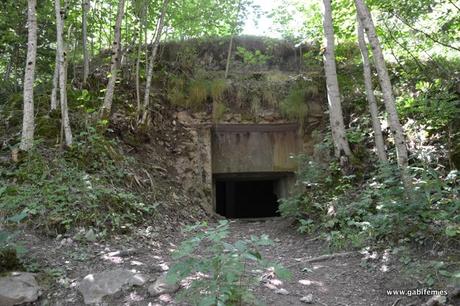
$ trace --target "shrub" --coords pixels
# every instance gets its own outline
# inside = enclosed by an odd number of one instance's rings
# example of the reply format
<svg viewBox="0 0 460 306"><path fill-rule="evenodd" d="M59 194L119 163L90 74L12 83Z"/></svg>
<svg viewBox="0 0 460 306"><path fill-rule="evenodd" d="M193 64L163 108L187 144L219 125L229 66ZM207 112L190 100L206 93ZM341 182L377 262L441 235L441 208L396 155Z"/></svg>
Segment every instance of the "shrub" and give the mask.
<svg viewBox="0 0 460 306"><path fill-rule="evenodd" d="M216 100L213 104L212 117L214 122L217 122L222 119L223 116L227 110L227 108L224 104L224 103L217 101Z"/></svg>
<svg viewBox="0 0 460 306"><path fill-rule="evenodd" d="M193 109L198 109L207 101L208 93L208 83L206 80L202 79L198 79L190 82L188 89L188 104L187 106Z"/></svg>
<svg viewBox="0 0 460 306"><path fill-rule="evenodd" d="M181 261L171 267L167 275L167 280L172 283L176 282L186 277L190 277L192 283L179 297L195 305L231 305L252 304L256 301L249 289L250 284L258 280L248 272L248 268L251 262L251 268L255 266L265 267L273 266L280 277L288 277L288 271L278 265L272 265L263 259L257 248L262 246L266 246L272 243L265 234L259 237L253 236L249 239L240 240L232 244L224 241L229 235L229 222L224 220L214 227L210 227L205 224L199 224L187 228L186 232L198 231L194 236L183 242L173 254L173 258ZM199 249L203 255L194 254Z"/></svg>
<svg viewBox="0 0 460 306"><path fill-rule="evenodd" d="M428 242L446 243L450 240L458 238L460 234L460 219L459 215L460 203L458 196L460 190L458 182L457 171L452 171L448 174L443 174L436 170L426 167L411 167L414 190L405 190L401 182L399 170L395 165L382 165L370 173L370 178L362 183L353 176L344 176L337 172L338 167L332 162L328 167L303 156L298 174L298 184L304 185L305 191L281 201L280 208L281 215L294 216L300 220L300 231L305 232L320 230L327 233L331 246L340 248L350 246L359 247L368 242L381 243L400 243L401 241L414 242L421 244Z"/></svg>
<svg viewBox="0 0 460 306"><path fill-rule="evenodd" d="M0 209L3 217L10 221L13 216L33 223L38 227L48 231L61 233L77 226L91 226L104 230L131 226L142 219L143 214L153 214L154 206L144 204L140 196L130 191L124 186L129 162L121 153L116 150L117 144L114 140L108 140L93 129L88 130L76 136L74 147L65 152L57 153L32 151L27 154L21 162L10 167L0 169Z"/></svg>
<svg viewBox="0 0 460 306"><path fill-rule="evenodd" d="M18 253L22 253L25 251L24 248L14 241L14 237L15 235L11 233L4 230L0 230L0 274L6 272L10 271L21 270L23 267L18 257Z"/></svg>
<svg viewBox="0 0 460 306"><path fill-rule="evenodd" d="M171 78L167 94L168 95L168 99L172 104L184 107L187 106L186 87L186 82L183 78L175 77L176 78Z"/></svg>
<svg viewBox="0 0 460 306"><path fill-rule="evenodd" d="M214 101L222 102L222 99L223 95L228 88L228 85L225 79L216 79L209 82L209 89L210 95Z"/></svg>
<svg viewBox="0 0 460 306"><path fill-rule="evenodd" d="M302 79L297 79L291 88L286 98L280 102L280 109L283 114L288 118L292 120L296 120L302 124L307 117L309 110L308 103L308 99L318 95L319 90L316 84L306 80Z"/></svg>
<svg viewBox="0 0 460 306"><path fill-rule="evenodd" d="M245 47L237 47L237 50L236 55L242 58L244 63L246 64L255 65L262 65L272 58L271 56L264 54L259 50L256 50L253 52L244 48Z"/></svg>

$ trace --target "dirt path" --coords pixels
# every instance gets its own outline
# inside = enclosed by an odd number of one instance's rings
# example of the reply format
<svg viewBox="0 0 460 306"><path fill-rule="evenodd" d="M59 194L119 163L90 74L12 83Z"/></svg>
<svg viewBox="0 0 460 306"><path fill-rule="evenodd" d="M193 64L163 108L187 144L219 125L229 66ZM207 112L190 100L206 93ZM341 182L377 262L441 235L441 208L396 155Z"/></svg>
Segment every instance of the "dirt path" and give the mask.
<svg viewBox="0 0 460 306"><path fill-rule="evenodd" d="M382 261L382 257L377 255L378 258L365 260L366 256L357 252L344 257L321 261L316 263L302 264L305 260L325 254L328 250L325 243L297 233L289 223L280 219L275 219L258 222L234 221L231 226L234 239L248 238L252 235L268 234L275 244L263 250L262 256L271 260L277 261L289 268L292 274L292 278L279 284L279 280L275 280L257 287L255 293L266 305L307 305L299 300L310 294L313 299L312 305L361 305L370 306L392 305L400 298L387 296L386 289L397 289L404 288L402 284L406 283L396 268L391 266L391 258L387 258ZM421 302L412 298L410 302L420 306ZM281 288L287 290L288 294L278 294ZM404 302L402 298L397 304L402 305L407 305L409 301Z"/></svg>
<svg viewBox="0 0 460 306"><path fill-rule="evenodd" d="M392 259L379 254L373 259L366 260L364 255L357 252L348 256L309 264L301 263L306 259L328 253L327 244L304 235L298 234L288 221L281 218L254 222L239 220L230 222L231 240L248 238L252 235L268 234L275 244L261 250L263 257L281 263L292 272L292 278L284 281L273 279L261 283L253 290L258 300L267 305L306 305L300 298L311 295L312 301L309 305L326 305L330 306L349 305L377 306L390 305L421 305L421 301L417 297L405 298L386 295L386 289L396 289L413 288L410 280L404 279ZM84 305L82 296L78 291L79 282L87 275L118 268L135 269L154 280L167 270L171 263L170 252L185 238L178 229L165 229L146 227L128 235L110 238L110 241L87 242L71 241L66 238L53 239L35 236L32 232L24 235L30 254L34 258L34 265L42 271L38 276L40 284L43 288L42 297L33 305ZM128 288L105 298L103 305L175 305L174 296L151 297L147 290L151 282L141 286Z"/></svg>

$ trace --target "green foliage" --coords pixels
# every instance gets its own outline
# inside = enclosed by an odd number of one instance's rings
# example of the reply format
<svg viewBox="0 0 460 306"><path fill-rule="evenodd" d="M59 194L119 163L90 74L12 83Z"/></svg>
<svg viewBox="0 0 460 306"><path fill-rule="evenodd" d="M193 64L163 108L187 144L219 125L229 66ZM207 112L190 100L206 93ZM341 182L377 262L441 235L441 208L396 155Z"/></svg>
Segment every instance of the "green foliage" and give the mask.
<svg viewBox="0 0 460 306"><path fill-rule="evenodd" d="M232 244L225 241L229 235L229 221L221 221L214 227L210 227L205 224L198 224L187 228L186 232L197 232L194 236L183 242L173 254L173 258L179 261L171 267L167 275L167 280L172 283L179 281L186 277L190 277L191 284L182 294L181 298L196 305L227 305L258 304L248 287L257 280L247 271L250 263L252 270L255 266L264 267L273 266L279 277L289 277L288 271L278 265L271 265L259 254L258 247L267 246L273 244L266 234L259 237L253 236L249 239L239 240ZM198 250L200 255L196 254Z"/></svg>
<svg viewBox="0 0 460 306"><path fill-rule="evenodd" d="M304 41L306 36L313 41L320 41L323 34L321 10L319 2L315 1L291 0L281 0L279 3L269 15L274 22L276 32L280 33L285 38L293 41L297 43Z"/></svg>
<svg viewBox="0 0 460 306"><path fill-rule="evenodd" d="M253 65L262 65L266 63L271 57L262 53L260 50L256 50L253 52L242 47L238 46L237 48L236 55L241 57L243 59L243 63Z"/></svg>
<svg viewBox="0 0 460 306"><path fill-rule="evenodd" d="M300 170L298 174L298 184L304 186L305 191L281 201L280 211L283 215L297 217L300 221L299 231L306 232L321 230L326 233L333 248L358 247L370 242L387 244L408 243L424 244L435 242L443 244L459 237L460 229L459 211L460 207L460 188L457 170L446 173L427 167L411 167L413 190L405 190L401 182L399 170L393 165L382 165L369 174L369 179L363 182L354 176L343 176L335 163L324 164L307 157L300 157Z"/></svg>
<svg viewBox="0 0 460 306"><path fill-rule="evenodd" d="M187 81L186 79L179 77L174 77L170 79L168 93L168 98L172 104L178 105L184 107L190 108L194 110L201 110L210 97L216 105L218 111L215 115L222 115L226 108L223 102L223 97L228 87L227 82L223 79L217 79L209 80L206 78L198 78Z"/></svg>
<svg viewBox="0 0 460 306"><path fill-rule="evenodd" d="M215 79L209 82L209 91L210 95L214 101L222 102L223 95L228 88L228 85L225 79Z"/></svg>
<svg viewBox="0 0 460 306"><path fill-rule="evenodd" d="M318 95L318 86L314 82L305 80L301 78L297 79L290 89L289 93L285 99L281 101L280 105L280 109L283 114L287 117L292 120L296 120L302 124L307 117L309 112L308 99L311 99Z"/></svg>
<svg viewBox="0 0 460 306"><path fill-rule="evenodd" d="M430 81L419 81L414 85L418 95L403 95L398 98L398 111L402 116L417 120L419 124L426 126L428 132L435 131L446 127L449 123L460 115L459 107L460 107L459 101L457 95L453 93L450 89L452 85L447 82L440 79L435 79Z"/></svg>
<svg viewBox="0 0 460 306"><path fill-rule="evenodd" d="M282 101L280 106L281 110L288 118L296 120L300 122L304 121L308 113L308 106L307 102L305 89L301 88L293 88L290 92L286 99Z"/></svg>
<svg viewBox="0 0 460 306"><path fill-rule="evenodd" d="M167 95L168 100L174 105L182 106L183 107L187 106L186 87L186 83L185 79L179 77L175 77L170 79L169 84Z"/></svg>
<svg viewBox="0 0 460 306"><path fill-rule="evenodd" d="M0 170L0 180L4 186L0 191L0 207L9 222L26 220L47 231L61 233L77 226L91 226L104 230L118 228L128 228L140 220L143 215L153 213L153 206L144 204L139 196L129 191L123 186L127 176L129 160L124 159L115 149L118 144L107 139L92 129L77 135L74 146L69 151L50 157L45 157L37 151L30 151L20 163L9 168Z"/></svg>
<svg viewBox="0 0 460 306"><path fill-rule="evenodd" d="M20 261L17 256L16 250L12 248L2 248L4 247L0 248L0 273L4 273L5 272L18 270L22 269L22 266Z"/></svg>
<svg viewBox="0 0 460 306"><path fill-rule="evenodd" d="M398 255L399 261L403 267L402 272L407 274L411 277L419 280L419 282L429 287L437 286L438 287L447 287L448 285L457 284L460 280L460 263L455 261L449 261L448 258L438 258L435 260L429 257L423 258L414 258L411 253L409 248L406 246L400 246L393 248L392 255Z"/></svg>
<svg viewBox="0 0 460 306"><path fill-rule="evenodd" d="M276 107L276 109L279 105L278 100L276 96L276 93L271 89L273 88L267 88L262 94L262 99L264 102L266 104L272 107Z"/></svg>
<svg viewBox="0 0 460 306"><path fill-rule="evenodd" d="M217 101L218 102L213 102L213 104L212 117L214 122L218 122L223 116L227 110L227 108L224 103Z"/></svg>
<svg viewBox="0 0 460 306"><path fill-rule="evenodd" d="M195 80L191 80L188 90L188 107L190 107L195 110L200 108L207 100L208 94L208 81L203 79L199 79Z"/></svg>
<svg viewBox="0 0 460 306"><path fill-rule="evenodd" d="M24 253L25 249L17 242L15 240L15 234L2 229L0 232L0 274L5 272L19 270L23 268L21 262L18 257L18 254Z"/></svg>

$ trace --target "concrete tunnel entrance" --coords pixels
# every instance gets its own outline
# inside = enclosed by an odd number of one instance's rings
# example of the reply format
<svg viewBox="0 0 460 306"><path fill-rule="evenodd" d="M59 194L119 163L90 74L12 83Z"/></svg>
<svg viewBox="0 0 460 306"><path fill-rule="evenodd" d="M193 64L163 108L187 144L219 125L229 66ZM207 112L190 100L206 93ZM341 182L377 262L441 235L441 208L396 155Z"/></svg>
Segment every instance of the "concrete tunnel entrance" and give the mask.
<svg viewBox="0 0 460 306"><path fill-rule="evenodd" d="M213 180L213 204L215 212L227 218L258 218L279 216L278 207L278 200L287 196L295 181L294 174L296 164L292 156L298 153L299 143L298 126L294 124L221 124L215 126L212 131L212 158Z"/></svg>

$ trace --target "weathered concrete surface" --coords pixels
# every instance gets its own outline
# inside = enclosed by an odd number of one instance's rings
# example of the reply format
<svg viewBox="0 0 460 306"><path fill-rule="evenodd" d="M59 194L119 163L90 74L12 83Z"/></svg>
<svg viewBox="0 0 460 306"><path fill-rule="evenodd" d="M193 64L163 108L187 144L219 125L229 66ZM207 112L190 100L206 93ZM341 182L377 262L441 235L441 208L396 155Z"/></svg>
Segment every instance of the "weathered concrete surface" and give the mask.
<svg viewBox="0 0 460 306"><path fill-rule="evenodd" d="M301 149L301 139L298 133L298 126L295 124L218 124L213 128L212 137L212 169L214 174L225 173L271 172L293 172L297 170L297 165L292 156L297 155Z"/></svg>

